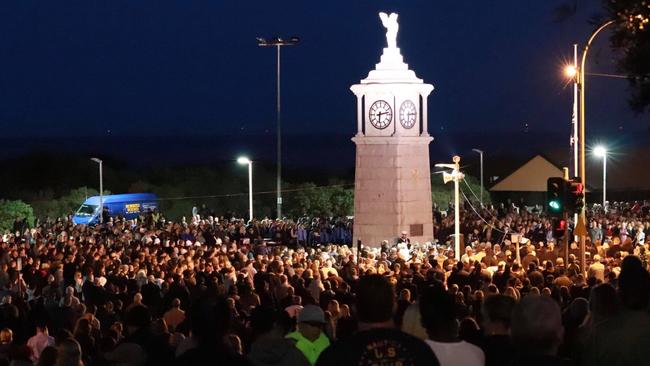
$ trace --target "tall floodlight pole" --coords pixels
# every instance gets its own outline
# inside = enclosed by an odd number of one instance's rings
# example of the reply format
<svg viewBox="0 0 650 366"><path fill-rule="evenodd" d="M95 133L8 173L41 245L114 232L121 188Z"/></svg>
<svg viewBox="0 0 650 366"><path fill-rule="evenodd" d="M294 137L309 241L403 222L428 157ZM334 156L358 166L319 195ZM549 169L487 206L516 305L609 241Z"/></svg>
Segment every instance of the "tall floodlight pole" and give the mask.
<svg viewBox="0 0 650 366"><path fill-rule="evenodd" d="M100 224L103 223L103 162L101 159L97 158L91 158L91 160L99 164L99 194L100 198L99 203L99 218Z"/></svg>
<svg viewBox="0 0 650 366"><path fill-rule="evenodd" d="M277 171L276 190L277 202L277 218L282 219L282 186L281 179L282 175L281 132L281 85L280 81L281 63L281 47L296 45L299 41L299 37L292 37L288 39L284 39L279 37L268 39L257 37L258 46L263 47L275 47L277 51L276 56L276 113L277 121L276 125L277 131L277 155L276 159Z"/></svg>
<svg viewBox="0 0 650 366"><path fill-rule="evenodd" d="M242 165L248 165L248 172L249 192L249 222L253 222L253 191L252 168L252 161L246 157L239 157L237 160L238 163Z"/></svg>
<svg viewBox="0 0 650 366"><path fill-rule="evenodd" d="M603 210L605 212L607 212L606 197L606 179L607 157L607 153L608 153L607 149L603 146L599 146L594 149L594 154L599 157L603 158L603 196L602 200Z"/></svg>
<svg viewBox="0 0 650 366"><path fill-rule="evenodd" d="M443 180L445 184L453 179L454 182L454 230L455 228L454 237L454 251L456 260L460 260L460 215L459 182L464 178L464 174L460 172L460 157L455 155L452 159L454 164L435 164L436 167L449 168L453 169L451 173L443 172Z"/></svg>
<svg viewBox="0 0 650 366"><path fill-rule="evenodd" d="M480 182L481 186L480 193L480 202L482 208L483 206L483 201L484 181L484 172L483 157L484 151L477 149L472 149L473 151L478 153L480 156Z"/></svg>

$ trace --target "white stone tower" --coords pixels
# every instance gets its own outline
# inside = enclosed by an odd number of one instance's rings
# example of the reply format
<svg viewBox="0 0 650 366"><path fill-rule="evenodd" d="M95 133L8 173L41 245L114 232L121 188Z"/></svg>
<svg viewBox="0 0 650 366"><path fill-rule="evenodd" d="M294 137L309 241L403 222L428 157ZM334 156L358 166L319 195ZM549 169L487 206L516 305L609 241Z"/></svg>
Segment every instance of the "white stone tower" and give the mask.
<svg viewBox="0 0 650 366"><path fill-rule="evenodd" d="M427 132L427 98L433 89L432 84L426 84L409 69L396 45L396 38L398 29L397 14L379 13L386 30L387 46L383 51L380 61L367 77L351 87L357 98L357 135L352 139L356 145L354 241L361 240L364 246L379 246L382 240L387 240L392 244L402 231L407 231L412 243L433 240L432 208L429 155L429 144L433 139Z"/></svg>

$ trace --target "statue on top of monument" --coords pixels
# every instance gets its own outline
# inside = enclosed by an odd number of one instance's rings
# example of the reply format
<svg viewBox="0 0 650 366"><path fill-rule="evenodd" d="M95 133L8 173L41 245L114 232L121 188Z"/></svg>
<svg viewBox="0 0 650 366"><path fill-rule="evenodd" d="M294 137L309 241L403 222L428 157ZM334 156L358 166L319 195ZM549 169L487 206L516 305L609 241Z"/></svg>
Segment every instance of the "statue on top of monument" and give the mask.
<svg viewBox="0 0 650 366"><path fill-rule="evenodd" d="M397 48L396 38L399 27L397 20L399 14L395 13L392 13L389 15L383 12L380 12L379 15L383 25L387 29L386 33L387 45L388 48Z"/></svg>

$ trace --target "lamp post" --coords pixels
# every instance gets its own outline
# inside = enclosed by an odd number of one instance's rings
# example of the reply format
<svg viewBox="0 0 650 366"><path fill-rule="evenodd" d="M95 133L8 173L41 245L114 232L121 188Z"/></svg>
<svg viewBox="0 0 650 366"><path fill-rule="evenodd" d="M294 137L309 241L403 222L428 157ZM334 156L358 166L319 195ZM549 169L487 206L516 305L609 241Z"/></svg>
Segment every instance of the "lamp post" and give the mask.
<svg viewBox="0 0 650 366"><path fill-rule="evenodd" d="M103 222L103 162L101 159L97 158L91 158L91 160L99 164L99 193L100 197L99 204L99 219L101 225Z"/></svg>
<svg viewBox="0 0 650 366"><path fill-rule="evenodd" d="M473 151L478 153L480 156L480 183L481 187L480 192L480 202L482 208L483 206L483 200L484 180L483 159L483 157L484 151L477 149L472 149Z"/></svg>
<svg viewBox="0 0 650 366"><path fill-rule="evenodd" d="M604 146L599 146L594 149L594 154L599 157L602 157L603 161L603 202L602 200L603 208L604 212L607 212L606 199L606 178L607 156L607 150Z"/></svg>
<svg viewBox="0 0 650 366"><path fill-rule="evenodd" d="M292 37L288 39L284 39L279 37L268 39L257 37L258 46L263 47L275 47L277 51L276 56L276 97L277 137L277 179L276 183L277 207L277 216L280 220L282 216L282 211L281 178L282 174L281 135L281 108L280 67L281 63L280 61L281 47L296 45L299 41L299 37Z"/></svg>
<svg viewBox="0 0 650 366"><path fill-rule="evenodd" d="M583 51L579 72L578 86L580 97L579 110L580 132L579 136L580 138L580 174L582 186L586 188L585 144L586 140L585 129L586 118L585 111L585 96L586 92L585 83L585 67L589 49L594 39L602 30L615 23L615 20L609 20L603 24L592 33L587 42ZM586 272L586 252L585 248L586 242L586 235L580 235L580 251L582 271ZM585 203L582 208L577 225L580 225L583 229L586 225L586 198Z"/></svg>
<svg viewBox="0 0 650 366"><path fill-rule="evenodd" d="M237 160L238 163L242 165L248 165L248 170L249 192L249 221L252 222L253 220L253 196L252 165L252 161L246 157L239 157Z"/></svg>

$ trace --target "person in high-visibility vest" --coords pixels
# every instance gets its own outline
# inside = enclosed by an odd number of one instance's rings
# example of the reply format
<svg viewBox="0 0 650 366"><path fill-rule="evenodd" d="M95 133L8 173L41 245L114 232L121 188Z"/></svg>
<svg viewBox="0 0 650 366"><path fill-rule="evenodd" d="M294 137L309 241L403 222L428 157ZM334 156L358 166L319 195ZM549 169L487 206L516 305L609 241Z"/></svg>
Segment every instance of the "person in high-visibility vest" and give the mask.
<svg viewBox="0 0 650 366"><path fill-rule="evenodd" d="M323 310L319 307L314 305L307 305L298 313L297 320L297 331L288 334L286 337L295 341L296 348L302 352L312 366L315 364L319 356L331 343L323 330L325 323L325 318Z"/></svg>

